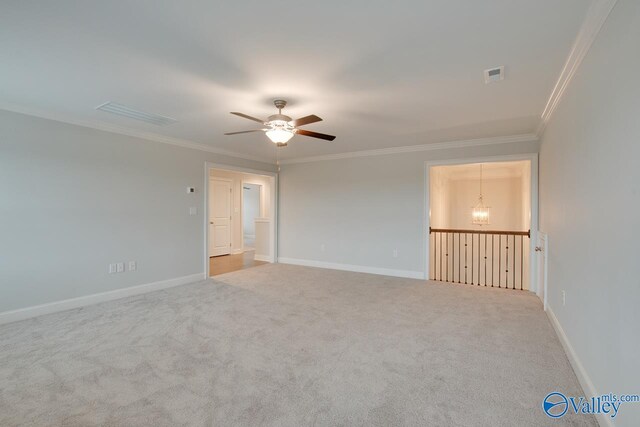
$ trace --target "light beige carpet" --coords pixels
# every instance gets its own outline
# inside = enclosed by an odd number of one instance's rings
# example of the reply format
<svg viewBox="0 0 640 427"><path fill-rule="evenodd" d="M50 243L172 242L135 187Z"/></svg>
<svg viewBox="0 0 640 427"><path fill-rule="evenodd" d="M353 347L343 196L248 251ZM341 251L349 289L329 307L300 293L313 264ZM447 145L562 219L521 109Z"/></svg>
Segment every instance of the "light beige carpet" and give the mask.
<svg viewBox="0 0 640 427"><path fill-rule="evenodd" d="M212 280L29 320L0 327L0 426L256 426L261 425L284 426L466 426L595 425L594 418L567 414L559 422L548 419L541 409L541 400L551 391L582 395L566 357L536 297L523 291L508 291L284 265L267 265L219 276Z"/></svg>

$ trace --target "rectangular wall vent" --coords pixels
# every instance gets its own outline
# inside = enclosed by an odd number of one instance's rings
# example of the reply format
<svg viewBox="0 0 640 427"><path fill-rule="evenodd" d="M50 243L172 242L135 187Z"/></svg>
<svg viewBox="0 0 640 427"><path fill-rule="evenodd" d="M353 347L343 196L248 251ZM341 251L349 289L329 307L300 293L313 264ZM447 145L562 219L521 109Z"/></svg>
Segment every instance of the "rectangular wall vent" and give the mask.
<svg viewBox="0 0 640 427"><path fill-rule="evenodd" d="M177 122L177 120L169 117L159 115L136 110L126 106L112 102L107 102L100 105L95 109L137 120L160 126L165 126Z"/></svg>
<svg viewBox="0 0 640 427"><path fill-rule="evenodd" d="M497 67L490 69L488 69L484 71L485 84L488 84L504 80L504 66L499 66L501 67Z"/></svg>

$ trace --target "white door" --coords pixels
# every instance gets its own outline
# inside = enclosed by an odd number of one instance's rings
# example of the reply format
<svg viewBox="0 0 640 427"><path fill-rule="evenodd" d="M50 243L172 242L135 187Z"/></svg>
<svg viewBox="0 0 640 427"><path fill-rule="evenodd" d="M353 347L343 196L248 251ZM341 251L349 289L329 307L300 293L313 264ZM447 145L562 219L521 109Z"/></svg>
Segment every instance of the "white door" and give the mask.
<svg viewBox="0 0 640 427"><path fill-rule="evenodd" d="M547 273L547 235L540 231L537 233L538 237L538 241L535 249L537 256L537 267L538 265L537 278L538 283L537 290L537 294L543 301L545 311L547 307Z"/></svg>
<svg viewBox="0 0 640 427"><path fill-rule="evenodd" d="M209 226L209 256L216 256L231 254L231 206L232 202L231 195L231 181L212 179L210 187L209 208L210 223Z"/></svg>

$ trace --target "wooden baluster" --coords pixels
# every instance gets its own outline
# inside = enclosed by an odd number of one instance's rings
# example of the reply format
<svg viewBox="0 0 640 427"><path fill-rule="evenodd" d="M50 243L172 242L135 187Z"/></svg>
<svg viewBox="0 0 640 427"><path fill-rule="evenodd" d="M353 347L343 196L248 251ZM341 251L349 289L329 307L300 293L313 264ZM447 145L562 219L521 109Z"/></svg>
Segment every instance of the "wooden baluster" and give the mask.
<svg viewBox="0 0 640 427"><path fill-rule="evenodd" d="M484 285L486 288L487 284L487 236L485 233L484 240Z"/></svg>
<svg viewBox="0 0 640 427"><path fill-rule="evenodd" d="M494 239L495 235L492 235L491 255L491 287L494 287Z"/></svg>
<svg viewBox="0 0 640 427"><path fill-rule="evenodd" d="M458 283L461 283L461 238L461 233L458 233L458 278Z"/></svg>
<svg viewBox="0 0 640 427"><path fill-rule="evenodd" d="M499 266L498 270L499 274L498 281L499 288L501 288L501 258L502 260L501 251L502 247L501 246L501 239L502 235L499 235Z"/></svg>
<svg viewBox="0 0 640 427"><path fill-rule="evenodd" d="M506 237L506 249L505 253L506 257L505 262L505 268L506 268L505 272L506 272L505 276L506 281L505 282L505 286L508 290L509 286L508 287L509 260L509 253L508 255L509 249L509 239L507 234Z"/></svg>
<svg viewBox="0 0 640 427"><path fill-rule="evenodd" d="M467 284L467 273L468 269L467 264L467 252L468 248L467 239L467 233L465 233L465 272L465 284Z"/></svg>
<svg viewBox="0 0 640 427"><path fill-rule="evenodd" d="M446 281L449 282L449 275L448 277L449 269L449 233L446 233L446 247L445 251L446 255Z"/></svg>
<svg viewBox="0 0 640 427"><path fill-rule="evenodd" d="M471 233L472 240L471 241L471 285L474 285L474 238L475 233Z"/></svg>
<svg viewBox="0 0 640 427"><path fill-rule="evenodd" d="M513 288L515 291L516 287L516 237L517 236L513 235L513 274Z"/></svg>
<svg viewBox="0 0 640 427"><path fill-rule="evenodd" d="M442 231L440 234L440 269L439 280L442 281L442 263L443 259L442 252Z"/></svg>
<svg viewBox="0 0 640 427"><path fill-rule="evenodd" d="M478 278L477 285L480 286L481 270L481 234L478 234Z"/></svg>

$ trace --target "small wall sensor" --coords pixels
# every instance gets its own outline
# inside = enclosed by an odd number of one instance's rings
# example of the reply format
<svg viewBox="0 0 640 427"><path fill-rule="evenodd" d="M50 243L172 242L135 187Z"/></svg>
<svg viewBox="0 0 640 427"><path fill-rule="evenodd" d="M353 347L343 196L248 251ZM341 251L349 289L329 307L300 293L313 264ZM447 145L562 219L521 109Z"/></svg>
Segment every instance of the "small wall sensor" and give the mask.
<svg viewBox="0 0 640 427"><path fill-rule="evenodd" d="M504 66L499 66L501 67L497 67L490 69L485 70L484 73L485 84L488 84L504 80Z"/></svg>
<svg viewBox="0 0 640 427"><path fill-rule="evenodd" d="M195 193L195 188L191 187L187 187L187 193Z"/></svg>

